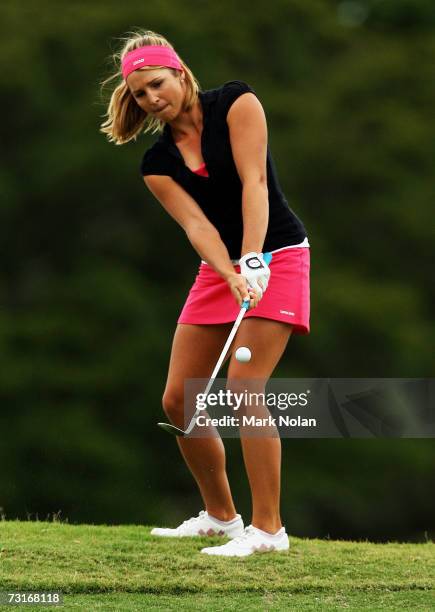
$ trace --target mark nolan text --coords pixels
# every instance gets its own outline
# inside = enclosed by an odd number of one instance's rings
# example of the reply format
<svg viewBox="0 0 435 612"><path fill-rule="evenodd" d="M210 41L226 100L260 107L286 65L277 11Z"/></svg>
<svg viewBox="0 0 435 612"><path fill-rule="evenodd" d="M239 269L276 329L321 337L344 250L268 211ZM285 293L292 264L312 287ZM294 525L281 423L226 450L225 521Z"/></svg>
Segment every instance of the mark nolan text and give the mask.
<svg viewBox="0 0 435 612"><path fill-rule="evenodd" d="M212 426L236 427L242 425L242 426L263 427L277 426L296 427L316 427L317 425L316 419L312 418L304 418L299 415L293 418L285 415L280 415L276 418L269 416L264 418L260 418L253 416L247 416L245 415L241 417L228 416L228 415L217 418L207 417L204 415L199 415L197 418L196 424L201 427Z"/></svg>

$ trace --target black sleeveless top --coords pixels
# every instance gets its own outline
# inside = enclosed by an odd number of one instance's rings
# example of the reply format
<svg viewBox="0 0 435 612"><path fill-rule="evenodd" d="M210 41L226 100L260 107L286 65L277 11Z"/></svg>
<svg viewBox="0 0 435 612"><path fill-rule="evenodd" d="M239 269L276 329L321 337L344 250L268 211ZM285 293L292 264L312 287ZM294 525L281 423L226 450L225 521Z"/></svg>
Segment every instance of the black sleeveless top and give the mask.
<svg viewBox="0 0 435 612"><path fill-rule="evenodd" d="M166 124L163 132L155 143L144 154L140 168L142 175L166 175L171 177L178 183L193 197L209 220L215 226L228 250L231 259L240 259L243 234L242 199L242 185L233 158L226 119L231 104L242 94L248 92L256 93L249 85L241 81L231 81L218 88L198 93L203 112L203 129L201 139L202 155L208 171L208 177L197 174L187 167L180 152L174 142L170 126ZM268 146L267 148L267 181L269 205L269 220L263 248L264 252L271 251L287 246L298 244L306 238L306 231L301 221L290 208L279 184L276 169Z"/></svg>

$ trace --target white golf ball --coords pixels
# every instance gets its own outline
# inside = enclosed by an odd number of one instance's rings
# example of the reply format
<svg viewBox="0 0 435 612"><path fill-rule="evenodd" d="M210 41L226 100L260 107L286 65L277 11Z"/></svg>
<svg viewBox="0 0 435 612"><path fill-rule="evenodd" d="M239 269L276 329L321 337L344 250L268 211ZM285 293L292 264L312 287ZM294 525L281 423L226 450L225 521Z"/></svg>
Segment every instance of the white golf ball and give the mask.
<svg viewBox="0 0 435 612"><path fill-rule="evenodd" d="M246 363L244 362L249 362L251 358L251 352L249 348L245 347L239 347L236 351L235 356L238 361L241 362Z"/></svg>

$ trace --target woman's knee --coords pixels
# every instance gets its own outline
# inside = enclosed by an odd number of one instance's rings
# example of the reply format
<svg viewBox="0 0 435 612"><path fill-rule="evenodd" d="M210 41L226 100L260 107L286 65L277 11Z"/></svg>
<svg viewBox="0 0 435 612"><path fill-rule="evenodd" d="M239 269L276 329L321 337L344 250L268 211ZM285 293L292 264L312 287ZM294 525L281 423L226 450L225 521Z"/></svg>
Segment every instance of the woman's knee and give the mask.
<svg viewBox="0 0 435 612"><path fill-rule="evenodd" d="M163 394L162 403L163 409L165 413L171 421L176 421L183 420L184 416L184 393L183 389L173 388L167 388Z"/></svg>
<svg viewBox="0 0 435 612"><path fill-rule="evenodd" d="M237 413L234 415L240 418L247 416L266 416L270 413L265 412L266 395L265 397L267 379L263 378L242 378L233 377L227 379L226 388L232 396L232 405L237 407Z"/></svg>
<svg viewBox="0 0 435 612"><path fill-rule="evenodd" d="M268 380L266 377L250 376L228 376L226 383L226 390L230 391L231 393L239 396L243 396L247 393L264 393Z"/></svg>

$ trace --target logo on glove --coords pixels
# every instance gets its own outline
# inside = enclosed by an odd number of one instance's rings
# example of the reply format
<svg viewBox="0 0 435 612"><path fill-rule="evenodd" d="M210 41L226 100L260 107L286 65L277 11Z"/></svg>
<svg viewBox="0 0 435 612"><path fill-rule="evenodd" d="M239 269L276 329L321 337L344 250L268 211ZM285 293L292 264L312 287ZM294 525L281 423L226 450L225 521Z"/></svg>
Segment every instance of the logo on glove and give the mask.
<svg viewBox="0 0 435 612"><path fill-rule="evenodd" d="M246 260L245 261L246 266L251 269L259 269L264 267L263 263L261 261L258 257L251 257Z"/></svg>

